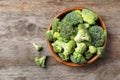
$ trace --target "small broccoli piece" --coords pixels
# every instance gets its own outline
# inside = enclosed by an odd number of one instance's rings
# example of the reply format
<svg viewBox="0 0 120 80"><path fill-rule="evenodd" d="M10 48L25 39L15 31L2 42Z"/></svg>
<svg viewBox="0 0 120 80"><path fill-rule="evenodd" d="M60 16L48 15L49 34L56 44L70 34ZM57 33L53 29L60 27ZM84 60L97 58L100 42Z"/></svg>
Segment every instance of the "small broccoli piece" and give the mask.
<svg viewBox="0 0 120 80"><path fill-rule="evenodd" d="M64 61L68 61L69 60L69 56L65 55L62 53L58 53L59 57Z"/></svg>
<svg viewBox="0 0 120 80"><path fill-rule="evenodd" d="M104 47L97 47L97 54L100 56L102 56L103 50L104 52Z"/></svg>
<svg viewBox="0 0 120 80"><path fill-rule="evenodd" d="M93 12L87 9L83 9L81 15L82 13L83 20L91 25L94 24L95 24L95 22L98 18L98 16Z"/></svg>
<svg viewBox="0 0 120 80"><path fill-rule="evenodd" d="M79 24L78 26L78 30L82 28L84 29L85 28L84 24Z"/></svg>
<svg viewBox="0 0 120 80"><path fill-rule="evenodd" d="M88 23L84 23L84 26L85 28L89 28L90 26Z"/></svg>
<svg viewBox="0 0 120 80"><path fill-rule="evenodd" d="M61 36L59 32L54 32L53 37L53 38L64 42L68 42L69 40L66 39Z"/></svg>
<svg viewBox="0 0 120 80"><path fill-rule="evenodd" d="M85 54L85 59L88 60L94 55L92 54L88 51L86 52L85 52L84 56Z"/></svg>
<svg viewBox="0 0 120 80"><path fill-rule="evenodd" d="M77 28L79 29L77 34L74 39L77 43L79 43L83 41L87 41L91 42L91 37L85 28L79 27Z"/></svg>
<svg viewBox="0 0 120 80"><path fill-rule="evenodd" d="M54 42L53 44L52 42L53 49L54 51L58 53L58 52L62 52L63 48L62 45L59 45L58 42Z"/></svg>
<svg viewBox="0 0 120 80"><path fill-rule="evenodd" d="M95 54L96 52L96 47L92 46L89 46L89 51L91 54Z"/></svg>
<svg viewBox="0 0 120 80"><path fill-rule="evenodd" d="M48 30L46 33L46 38L50 41L54 41L55 39L53 37L53 30Z"/></svg>
<svg viewBox="0 0 120 80"><path fill-rule="evenodd" d="M34 60L36 64L40 67L44 68L45 66L45 64L47 56L44 56L40 58L36 57L35 58Z"/></svg>
<svg viewBox="0 0 120 80"><path fill-rule="evenodd" d="M85 43L77 43L77 47L75 48L75 52L82 54L86 51L87 47Z"/></svg>
<svg viewBox="0 0 120 80"><path fill-rule="evenodd" d="M59 32L54 32L53 37L53 38L58 39L60 38L60 33Z"/></svg>
<svg viewBox="0 0 120 80"><path fill-rule="evenodd" d="M81 15L81 11L79 10L75 10L71 12L66 15L63 19L63 21L71 23L73 25L77 25L79 23L83 23L83 20Z"/></svg>
<svg viewBox="0 0 120 80"><path fill-rule="evenodd" d="M96 52L97 51L96 47L95 47L91 45L90 45L88 50L89 51L85 52L84 57L85 55L85 59L87 59L87 60L91 58Z"/></svg>
<svg viewBox="0 0 120 80"><path fill-rule="evenodd" d="M70 58L73 63L82 64L86 62L86 60L83 56L82 54L75 52L74 51L73 55L70 56Z"/></svg>
<svg viewBox="0 0 120 80"><path fill-rule="evenodd" d="M41 51L42 50L42 46L40 45L36 45L34 42L33 45L37 51Z"/></svg>
<svg viewBox="0 0 120 80"><path fill-rule="evenodd" d="M106 35L106 31L101 28L103 27L99 26L95 25L97 26L91 26L88 30L92 38L92 45L96 46L94 47L98 47L102 46L105 40Z"/></svg>
<svg viewBox="0 0 120 80"><path fill-rule="evenodd" d="M52 27L53 32L56 32L60 30L58 28L59 24L59 20L60 19L56 18L53 20Z"/></svg>

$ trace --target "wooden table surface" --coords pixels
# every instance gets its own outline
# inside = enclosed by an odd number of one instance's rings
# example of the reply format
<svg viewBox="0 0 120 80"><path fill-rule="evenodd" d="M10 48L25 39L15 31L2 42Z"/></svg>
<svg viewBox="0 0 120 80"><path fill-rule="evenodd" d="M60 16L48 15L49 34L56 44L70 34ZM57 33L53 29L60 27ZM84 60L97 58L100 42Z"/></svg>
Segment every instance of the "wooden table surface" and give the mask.
<svg viewBox="0 0 120 80"><path fill-rule="evenodd" d="M0 80L120 80L120 0L0 0ZM108 32L108 41L106 49L103 56L92 64L89 65L84 67L69 67L62 64L56 61L52 56L48 48L45 37L45 33L47 29L47 27L55 15L60 11L68 7L72 7L73 6L83 6L91 9L96 12L102 17L105 22ZM44 55L48 55L49 57L47 61L47 68L44 69L37 66L36 65L33 60L35 56L41 56ZM33 42L35 42L42 45L44 49L40 52L41 53L35 51L34 47L32 45Z"/></svg>

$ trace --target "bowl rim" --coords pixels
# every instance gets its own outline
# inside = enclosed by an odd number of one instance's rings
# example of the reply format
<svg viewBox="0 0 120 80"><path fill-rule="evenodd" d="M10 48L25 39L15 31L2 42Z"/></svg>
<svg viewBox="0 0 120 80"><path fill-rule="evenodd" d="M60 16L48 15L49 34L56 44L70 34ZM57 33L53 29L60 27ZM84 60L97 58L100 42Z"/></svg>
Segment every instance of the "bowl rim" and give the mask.
<svg viewBox="0 0 120 80"><path fill-rule="evenodd" d="M85 63L83 64L78 64L70 62L66 62L61 59L57 54L58 53L55 53L52 47L51 42L47 40L47 43L50 50L54 58L59 62L68 66L73 66L71 67L80 66L85 66L92 63L98 59L99 58L99 54L98 56L97 54ZM51 26L53 22L54 19L59 17L62 16L62 15L72 11L75 10L89 9L90 10L97 14L99 21L99 22L101 26L106 32L107 33L107 31L106 27L103 20L102 19L97 13L92 10L91 9L79 6L74 6L76 7L70 7L63 10L58 13L53 19L50 23L48 27L48 29L49 31L52 27ZM106 47L107 41L107 34L106 35L106 36L103 46Z"/></svg>

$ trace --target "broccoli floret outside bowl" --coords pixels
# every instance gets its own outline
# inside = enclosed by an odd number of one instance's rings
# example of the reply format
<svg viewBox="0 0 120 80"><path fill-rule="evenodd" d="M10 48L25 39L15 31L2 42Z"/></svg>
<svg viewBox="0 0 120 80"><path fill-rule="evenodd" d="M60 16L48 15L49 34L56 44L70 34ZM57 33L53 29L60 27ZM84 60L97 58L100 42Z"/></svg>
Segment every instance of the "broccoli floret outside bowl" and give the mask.
<svg viewBox="0 0 120 80"><path fill-rule="evenodd" d="M48 46L51 52L55 59L61 63L62 63L69 66L85 66L92 63L98 59L102 55L104 50L106 46L107 40L107 32L106 27L104 23L104 22L100 16L99 16L93 11L89 9L83 7L77 6L78 7L74 7L68 8L60 12L55 16L53 20L48 27L48 32L47 30L46 35Z"/></svg>

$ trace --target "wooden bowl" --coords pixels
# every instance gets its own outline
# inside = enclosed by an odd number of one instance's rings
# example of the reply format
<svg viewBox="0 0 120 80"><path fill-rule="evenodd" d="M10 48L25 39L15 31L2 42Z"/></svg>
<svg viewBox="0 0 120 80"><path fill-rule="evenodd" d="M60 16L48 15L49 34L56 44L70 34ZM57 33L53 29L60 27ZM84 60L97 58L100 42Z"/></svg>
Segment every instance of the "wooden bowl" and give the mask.
<svg viewBox="0 0 120 80"><path fill-rule="evenodd" d="M85 63L83 64L77 64L70 62L66 62L61 59L57 54L58 53L55 53L52 47L51 42L47 40L48 46L51 52L55 59L61 63L62 63L69 66L85 66L92 63L98 59L99 57L97 54L94 56L89 60ZM66 14L74 10L81 10L86 8L78 6L76 7L71 7L61 11L54 17L54 19L57 18L61 18L65 16L65 14ZM98 16L98 20L100 25L101 25L103 29L107 31L106 28L105 24L104 23L104 22L100 16ZM107 35L104 42L104 47L106 47L107 37ZM51 28L52 22L54 21L52 21L48 27L48 30L52 29ZM94 11L93 10L93 12L94 12Z"/></svg>

